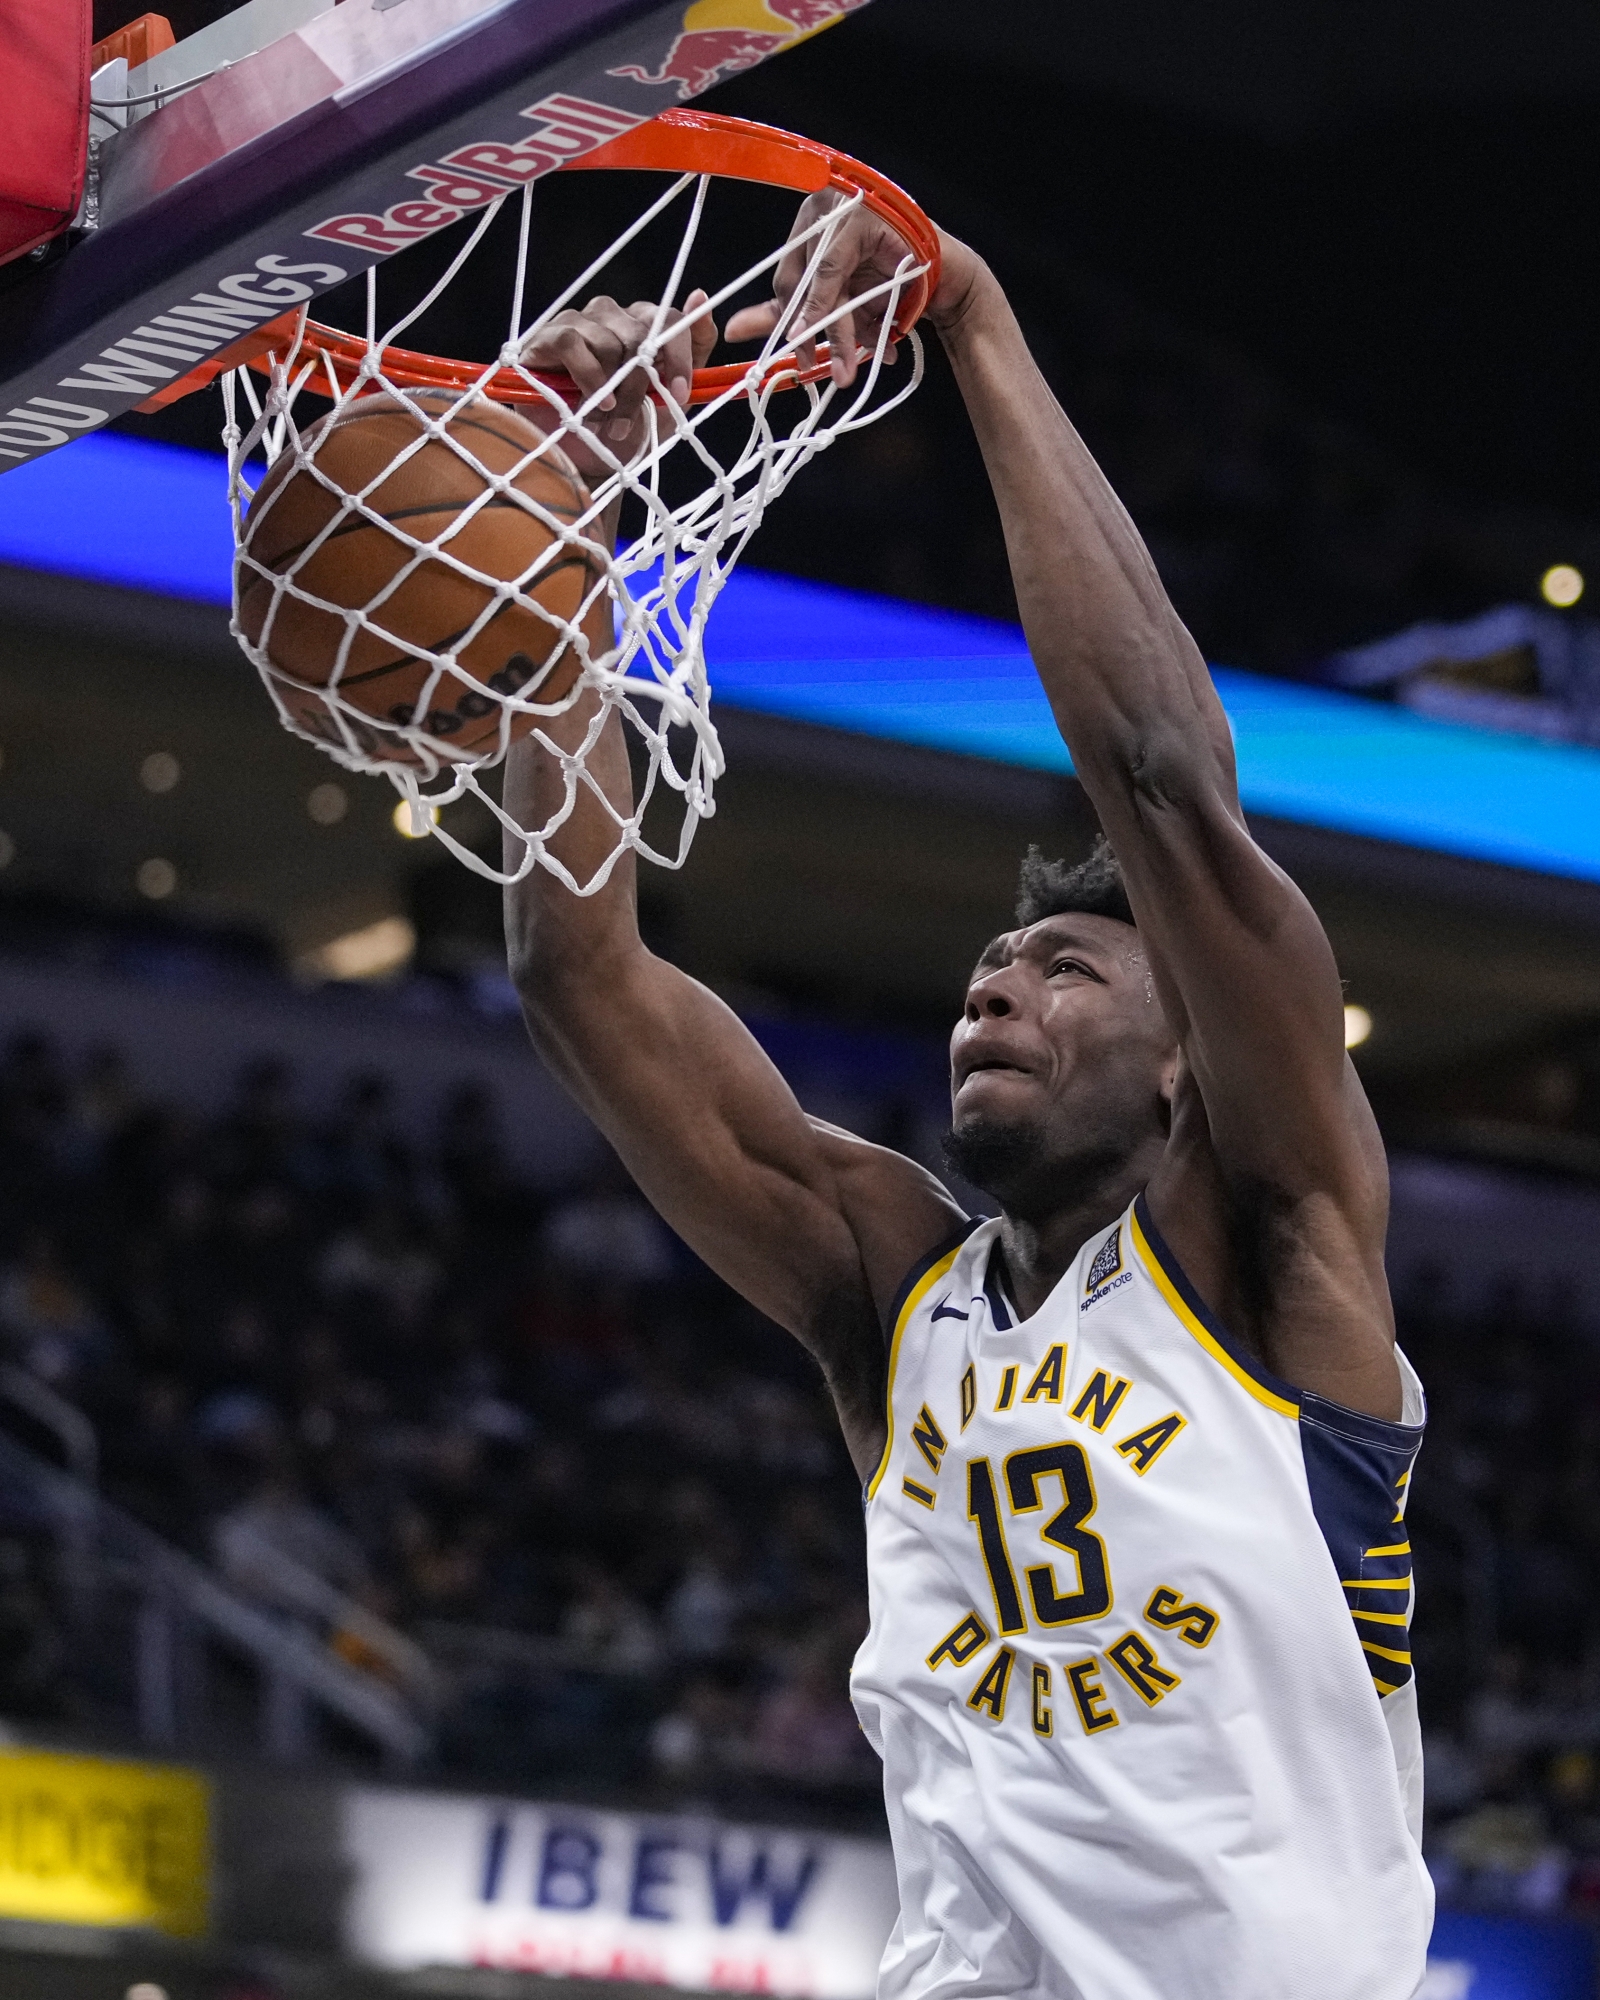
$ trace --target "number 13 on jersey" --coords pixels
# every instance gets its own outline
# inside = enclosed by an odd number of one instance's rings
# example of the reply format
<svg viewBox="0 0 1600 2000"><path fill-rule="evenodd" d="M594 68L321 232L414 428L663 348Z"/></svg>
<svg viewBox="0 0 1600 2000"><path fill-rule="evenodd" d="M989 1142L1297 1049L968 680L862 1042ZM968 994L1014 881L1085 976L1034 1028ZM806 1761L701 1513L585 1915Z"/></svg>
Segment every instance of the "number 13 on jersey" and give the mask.
<svg viewBox="0 0 1600 2000"><path fill-rule="evenodd" d="M1026 1567L1024 1574L1035 1621L1042 1627L1063 1626L1104 1615L1114 1599L1105 1542L1085 1526L1098 1503L1087 1455L1081 1444L1066 1440L1012 1453L1003 1463L1002 1478L1013 1518L1041 1513L1045 1504L1043 1488L1050 1479L1059 1479L1063 1505L1039 1530L1043 1542L1072 1560L1075 1588L1063 1593L1053 1560ZM1002 1522L994 1472L988 1457L976 1457L968 1463L968 1514L976 1529L1001 1633L1009 1635L1027 1631L1028 1621Z"/></svg>

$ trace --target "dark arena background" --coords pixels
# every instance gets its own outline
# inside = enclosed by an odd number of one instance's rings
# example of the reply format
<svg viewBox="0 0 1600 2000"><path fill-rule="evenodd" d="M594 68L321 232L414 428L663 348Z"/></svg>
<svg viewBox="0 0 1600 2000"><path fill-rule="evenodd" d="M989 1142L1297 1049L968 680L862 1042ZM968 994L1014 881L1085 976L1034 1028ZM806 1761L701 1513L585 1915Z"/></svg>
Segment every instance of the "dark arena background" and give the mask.
<svg viewBox="0 0 1600 2000"><path fill-rule="evenodd" d="M497 891L396 822L394 794L283 733L227 632L228 529L215 387L0 478L0 1993L21 2000L293 2000L406 1993L529 2000L587 1981L866 2000L895 1903L879 1777L845 1685L867 1615L859 1493L816 1368L666 1232L530 1050L506 973ZM890 175L998 269L1049 379L1129 507L1224 693L1256 834L1316 904L1345 977L1347 1036L1393 1161L1390 1273L1403 1343L1428 1387L1431 1423L1410 1507L1431 1865L1441 1904L1424 2000L1593 2000L1600 1893L1600 632L1600 420L1592 307L1600 16L1585 0L1302 0L875 1L828 32L711 88L702 102L840 145ZM806 469L760 529L708 644L729 771L685 869L643 877L647 940L733 1004L812 1110L938 1166L948 1100L943 1043L975 953L1008 918L1023 850L1081 853L1095 828L1071 771L1030 722L996 735L980 697L1026 667L995 508L942 355L916 399ZM419 344L465 355L499 295L468 279L427 319ZM550 225L557 237L621 226L614 194L573 175ZM216 0L166 0L178 45L231 10ZM699 0L691 26L752 24L761 0ZM442 271L459 231L413 252L417 272ZM128 25L131 5L95 0L97 38Z"/></svg>

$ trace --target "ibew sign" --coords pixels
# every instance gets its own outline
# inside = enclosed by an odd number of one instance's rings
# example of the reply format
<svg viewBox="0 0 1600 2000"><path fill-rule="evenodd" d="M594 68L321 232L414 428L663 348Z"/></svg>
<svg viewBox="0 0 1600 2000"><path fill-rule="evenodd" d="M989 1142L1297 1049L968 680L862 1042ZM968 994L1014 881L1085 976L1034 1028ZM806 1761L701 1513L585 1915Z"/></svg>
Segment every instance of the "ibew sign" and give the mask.
<svg viewBox="0 0 1600 2000"><path fill-rule="evenodd" d="M358 1789L343 1798L344 1842L355 1878L348 1922L348 1945L355 1957L390 1968L456 1964L669 1984L693 1989L812 1996L814 2000L868 2000L898 1904L892 1858L884 1843L688 1819L662 1819L557 1806Z"/></svg>

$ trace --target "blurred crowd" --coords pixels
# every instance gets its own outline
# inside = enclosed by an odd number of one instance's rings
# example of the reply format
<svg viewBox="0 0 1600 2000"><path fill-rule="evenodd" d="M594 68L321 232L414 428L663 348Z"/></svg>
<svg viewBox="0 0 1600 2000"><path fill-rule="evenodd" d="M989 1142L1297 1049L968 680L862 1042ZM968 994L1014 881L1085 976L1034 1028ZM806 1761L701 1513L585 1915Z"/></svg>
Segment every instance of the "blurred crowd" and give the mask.
<svg viewBox="0 0 1600 2000"><path fill-rule="evenodd" d="M772 1776L815 1793L872 1794L876 1771L847 1702L847 1663L866 1625L858 1494L817 1370L797 1347L704 1273L613 1168L550 1200L507 1171L492 1102L472 1086L450 1094L426 1145L398 1132L379 1076L353 1077L339 1102L301 1109L281 1064L249 1063L222 1115L204 1122L143 1098L113 1051L69 1070L44 1036L26 1035L0 1058L0 1334L5 1358L87 1412L98 1430L107 1496L259 1597L286 1596L282 1558L414 1639L449 1670L439 1757L445 1769L506 1780L659 1783L710 1795ZM0 1530L0 1712L82 1721L71 1664L52 1637L37 1552ZM353 1665L385 1672L358 1614L330 1640Z"/></svg>
<svg viewBox="0 0 1600 2000"><path fill-rule="evenodd" d="M263 1550L286 1558L411 1639L455 1678L440 1724L440 1768L501 1783L607 1785L670 1795L871 1810L877 1775L846 1698L847 1664L866 1622L858 1491L816 1370L797 1348L699 1267L612 1168L553 1198L526 1187L507 1167L492 1102L476 1088L449 1096L425 1145L397 1130L381 1077L353 1077L338 1103L303 1107L275 1061L248 1064L222 1114L205 1121L143 1098L114 1052L70 1069L39 1035L16 1039L0 1061L0 1329L5 1359L91 1414L111 1497L269 1603L277 1586ZM1468 1308L1440 1275L1397 1302L1403 1338L1431 1391L1431 1428L1410 1508L1421 1604L1414 1637L1428 1756L1429 1858L1444 1894L1457 1902L1532 1911L1600 1905L1600 1356L1505 1291ZM0 1517L0 1713L70 1725L82 1719L37 1548ZM359 1626L328 1637L353 1666L388 1671Z"/></svg>
<svg viewBox="0 0 1600 2000"><path fill-rule="evenodd" d="M1600 1605L1592 1585L1600 1564L1600 1360L1590 1341L1564 1330L1558 1306L1530 1307L1538 1271L1468 1306L1452 1300L1449 1272L1420 1273L1411 1294L1396 1299L1400 1336L1429 1390L1429 1431L1407 1509L1419 1592L1413 1636L1425 1744L1429 1863L1442 1897L1457 1904L1535 1913L1571 1908L1600 1913Z"/></svg>

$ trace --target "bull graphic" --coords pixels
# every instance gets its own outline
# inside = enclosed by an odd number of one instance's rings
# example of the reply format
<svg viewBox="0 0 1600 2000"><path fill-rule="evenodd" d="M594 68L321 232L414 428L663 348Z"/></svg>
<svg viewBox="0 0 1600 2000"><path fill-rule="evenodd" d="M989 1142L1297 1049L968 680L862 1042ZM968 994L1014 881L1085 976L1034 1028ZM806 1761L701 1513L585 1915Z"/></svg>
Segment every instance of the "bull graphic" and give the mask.
<svg viewBox="0 0 1600 2000"><path fill-rule="evenodd" d="M697 96L723 77L753 67L789 42L865 4L867 0L698 0L686 11L684 29L675 38L660 66L652 71L634 63L611 70L609 74L653 86L676 85L680 102Z"/></svg>

